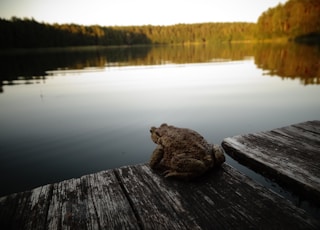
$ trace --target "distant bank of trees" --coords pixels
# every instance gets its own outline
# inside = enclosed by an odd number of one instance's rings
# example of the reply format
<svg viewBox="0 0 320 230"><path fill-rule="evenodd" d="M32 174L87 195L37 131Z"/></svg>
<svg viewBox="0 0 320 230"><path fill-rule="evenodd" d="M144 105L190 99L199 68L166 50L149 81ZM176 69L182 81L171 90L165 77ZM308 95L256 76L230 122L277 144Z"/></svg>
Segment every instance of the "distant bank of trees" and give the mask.
<svg viewBox="0 0 320 230"><path fill-rule="evenodd" d="M43 47L55 47L78 46L103 45L146 44L152 43L144 34L127 30L125 31L119 28L95 26L85 26L74 24L54 24L40 23L32 19L21 19L14 17L10 20L0 19L0 47L5 48L20 48Z"/></svg>
<svg viewBox="0 0 320 230"><path fill-rule="evenodd" d="M258 38L271 38L284 37L293 39L297 37L309 34L320 34L320 0L289 0L284 4L280 4L274 8L270 8L266 11L258 18L257 27L257 34Z"/></svg>
<svg viewBox="0 0 320 230"><path fill-rule="evenodd" d="M306 40L309 38L305 35L311 34L312 39L320 39L320 0L289 0L285 4L281 4L264 12L258 19L257 23L233 22L235 23L210 23L188 24L180 24L169 26L154 26L150 25L140 26L116 26L110 27L94 25L92 26L86 26L74 24L54 24L40 23L33 19L21 19L14 17L9 20L4 19L0 19L0 48L23 48L46 47L84 46L99 45L105 46L122 45L155 44L177 44L200 43L227 42L262 39L271 39L281 37L292 39L298 38Z"/></svg>
<svg viewBox="0 0 320 230"><path fill-rule="evenodd" d="M180 44L200 42L215 42L239 40L249 40L254 39L255 23L213 23L191 24L180 24L169 26L153 26L149 25L143 26L121 26L105 27L96 25L94 26L87 26L72 24L52 24L40 23L32 19L21 19L13 17L11 20L0 19L0 47L4 48L18 47L16 48L71 46L102 45L106 46L119 45L157 44Z"/></svg>

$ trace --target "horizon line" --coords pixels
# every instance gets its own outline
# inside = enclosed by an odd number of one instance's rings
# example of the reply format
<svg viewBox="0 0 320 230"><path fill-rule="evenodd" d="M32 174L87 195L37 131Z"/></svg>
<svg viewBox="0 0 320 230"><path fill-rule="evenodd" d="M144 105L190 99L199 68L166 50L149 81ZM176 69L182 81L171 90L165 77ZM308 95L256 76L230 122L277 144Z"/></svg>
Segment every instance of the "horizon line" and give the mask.
<svg viewBox="0 0 320 230"><path fill-rule="evenodd" d="M24 17L12 16L10 18L6 17L1 17L0 15L0 19L9 20L7 21L12 21L14 18L22 20L33 20L39 23L47 24L52 25L56 24L61 25L69 24L70 25L72 24L82 26L92 26L111 27L125 27L144 26L161 26L165 27L167 26L186 25L204 24L217 23L240 23L257 24L257 20L256 22L242 21L216 21L196 22L181 22L170 24L131 24L133 25L125 24L112 24L107 25L99 24L87 24L72 22L55 22L41 21L31 16L32 17L22 16Z"/></svg>

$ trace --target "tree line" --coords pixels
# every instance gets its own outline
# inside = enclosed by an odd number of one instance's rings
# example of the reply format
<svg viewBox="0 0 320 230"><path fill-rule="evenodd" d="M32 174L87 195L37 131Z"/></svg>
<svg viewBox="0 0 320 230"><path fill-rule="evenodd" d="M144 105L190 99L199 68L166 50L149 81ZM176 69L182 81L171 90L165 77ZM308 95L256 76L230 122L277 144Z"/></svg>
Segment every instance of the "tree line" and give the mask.
<svg viewBox="0 0 320 230"><path fill-rule="evenodd" d="M14 17L9 20L4 19L0 19L0 47L5 48L15 48L72 46L101 45L105 46L120 45L158 44L180 44L204 42L215 42L239 40L249 40L253 38L255 23L213 23L191 24L180 24L169 26L153 26L149 25L141 26L116 26L108 27L95 25L93 26L86 26L74 24L54 24L40 23L33 19L22 19Z"/></svg>
<svg viewBox="0 0 320 230"><path fill-rule="evenodd" d="M129 31L125 31L120 28L105 27L99 26L85 26L74 24L54 24L40 23L33 19L24 18L24 19L14 17L9 20L0 19L0 48L20 48L43 47L56 47L79 46L104 45L145 44L149 44L150 40L142 33L136 33Z"/></svg>
<svg viewBox="0 0 320 230"><path fill-rule="evenodd" d="M127 45L152 44L177 44L227 42L263 39L271 39L279 37L283 37L291 39L300 38L305 39L305 35L311 34L314 38L319 39L320 35L320 0L289 0L284 4L280 4L274 8L270 8L259 17L257 23L233 22L235 23L209 23L187 24L180 24L168 26L154 26L150 25L138 26L100 26L98 25L88 26L73 24L55 24L41 23L33 19L12 17L10 20L0 19L0 48L23 48L46 47L87 46L97 45L102 46Z"/></svg>
<svg viewBox="0 0 320 230"><path fill-rule="evenodd" d="M320 0L290 0L283 4L278 4L275 8L270 8L266 11L258 18L257 25L257 32L258 38L272 38L283 37L293 39L302 36L310 34L320 34Z"/></svg>

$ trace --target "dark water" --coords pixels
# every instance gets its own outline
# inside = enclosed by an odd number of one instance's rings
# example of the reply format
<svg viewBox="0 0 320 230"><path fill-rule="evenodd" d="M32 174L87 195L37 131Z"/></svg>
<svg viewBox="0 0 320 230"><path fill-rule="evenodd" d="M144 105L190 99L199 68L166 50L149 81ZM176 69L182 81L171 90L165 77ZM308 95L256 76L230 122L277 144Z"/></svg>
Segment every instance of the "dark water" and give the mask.
<svg viewBox="0 0 320 230"><path fill-rule="evenodd" d="M164 122L178 126L191 128L199 132L211 143L220 143L226 137L234 135L267 130L309 120L320 119L320 65L320 51L318 47L289 45L259 45L229 44L217 46L126 47L120 48L86 47L80 48L0 51L1 68L0 101L0 179L1 183L0 196L33 188L37 186L120 166L147 162L155 146L149 136L149 127L159 125ZM263 183L276 187L264 178L237 164L232 159L228 158L229 163ZM296 204L304 206L300 198L294 197ZM291 195L279 186L278 191Z"/></svg>

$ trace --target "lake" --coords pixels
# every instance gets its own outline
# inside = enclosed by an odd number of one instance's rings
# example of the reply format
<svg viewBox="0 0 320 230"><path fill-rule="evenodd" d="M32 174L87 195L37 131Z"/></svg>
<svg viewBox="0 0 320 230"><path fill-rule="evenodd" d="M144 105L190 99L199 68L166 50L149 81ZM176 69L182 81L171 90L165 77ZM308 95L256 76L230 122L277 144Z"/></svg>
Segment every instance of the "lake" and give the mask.
<svg viewBox="0 0 320 230"><path fill-rule="evenodd" d="M165 123L196 130L212 143L220 143L226 137L242 134L267 130L309 120L320 119L320 48L316 47L290 44L223 44L219 45L123 47L117 48L93 47L0 51L1 82L0 87L0 196L75 177L121 166L147 162L155 146L149 137L149 128ZM228 157L227 162L236 167L242 167Z"/></svg>

